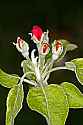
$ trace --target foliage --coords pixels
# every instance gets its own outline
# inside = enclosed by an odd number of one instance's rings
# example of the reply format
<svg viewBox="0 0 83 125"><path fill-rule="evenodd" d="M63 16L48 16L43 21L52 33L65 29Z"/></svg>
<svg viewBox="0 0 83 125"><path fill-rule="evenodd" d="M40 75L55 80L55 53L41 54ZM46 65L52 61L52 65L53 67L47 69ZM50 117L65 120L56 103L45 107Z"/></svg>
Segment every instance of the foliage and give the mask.
<svg viewBox="0 0 83 125"><path fill-rule="evenodd" d="M64 66L57 67L53 67L54 64L57 63L56 64L62 60L65 55L67 51L71 51L77 48L77 46L73 44L66 40L54 40L51 46L50 44L48 34L50 32L43 32L38 26L34 26L31 34L31 39L35 44L36 42L37 48L39 50L33 49L30 54L30 45L27 45L31 42L30 40L27 44L23 39L19 38L17 38L17 43L13 43L16 47L17 49L26 59L22 61L21 66L23 68L23 72L24 74L21 78L17 75L11 75L6 73L0 69L0 84L5 87L10 88L10 90L7 97L6 108L7 106L6 115L6 125L14 125L14 120L19 112L21 110L24 97L23 84L21 83L25 82L31 85L26 99L27 103L31 109L36 111L43 115L46 118L48 125L65 125L66 120L69 112L69 108L83 108L83 95L81 91L74 85L72 83L64 82L59 85L57 84L51 84L51 82L49 86L47 81L50 76L50 73L61 69L69 70L74 71L79 82L83 85L83 58L80 58L74 59L69 62L65 62ZM38 54L36 56L35 54L38 50Z"/></svg>

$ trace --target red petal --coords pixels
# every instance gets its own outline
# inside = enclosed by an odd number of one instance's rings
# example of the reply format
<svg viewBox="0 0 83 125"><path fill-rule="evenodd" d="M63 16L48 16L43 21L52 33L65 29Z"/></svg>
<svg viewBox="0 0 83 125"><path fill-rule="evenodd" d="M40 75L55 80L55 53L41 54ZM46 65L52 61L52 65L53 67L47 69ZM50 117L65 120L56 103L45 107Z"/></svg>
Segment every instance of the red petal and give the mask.
<svg viewBox="0 0 83 125"><path fill-rule="evenodd" d="M56 47L56 51L60 48L58 47L62 47L61 41L59 40L57 40Z"/></svg>
<svg viewBox="0 0 83 125"><path fill-rule="evenodd" d="M32 34L36 36L35 37L39 40L40 40L43 32L41 28L39 26L35 25L36 26L33 26L32 30Z"/></svg>

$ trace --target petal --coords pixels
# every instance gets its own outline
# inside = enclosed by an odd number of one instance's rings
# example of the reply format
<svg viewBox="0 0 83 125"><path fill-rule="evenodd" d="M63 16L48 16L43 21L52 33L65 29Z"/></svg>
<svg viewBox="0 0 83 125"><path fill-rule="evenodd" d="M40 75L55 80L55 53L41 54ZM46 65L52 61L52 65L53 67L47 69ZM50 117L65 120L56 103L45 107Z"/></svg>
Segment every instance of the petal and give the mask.
<svg viewBox="0 0 83 125"><path fill-rule="evenodd" d="M29 55L29 47L27 43L27 42L24 41L24 40L19 37L17 37L17 43L13 43L16 47L19 52L21 52L22 55L27 59Z"/></svg>
<svg viewBox="0 0 83 125"><path fill-rule="evenodd" d="M39 40L40 40L43 32L41 28L39 26L35 25L36 26L33 26L32 30L32 34Z"/></svg>
<svg viewBox="0 0 83 125"><path fill-rule="evenodd" d="M62 47L61 40L57 40L55 45L56 49L57 52L58 50L58 49Z"/></svg>
<svg viewBox="0 0 83 125"><path fill-rule="evenodd" d="M62 50L63 48L61 41L62 40L55 40L53 44L52 45L52 52L55 53L57 52L59 55Z"/></svg>
<svg viewBox="0 0 83 125"><path fill-rule="evenodd" d="M61 42L61 40L55 40L53 44L52 43L52 47L53 59L54 60L58 59L61 54L63 51L63 46Z"/></svg>
<svg viewBox="0 0 83 125"><path fill-rule="evenodd" d="M22 48L24 43L24 39L23 41L20 37L17 37L17 43L20 49L21 48Z"/></svg>
<svg viewBox="0 0 83 125"><path fill-rule="evenodd" d="M50 48L49 43L42 43L41 47L39 49L39 53L45 55L47 55L49 51Z"/></svg>

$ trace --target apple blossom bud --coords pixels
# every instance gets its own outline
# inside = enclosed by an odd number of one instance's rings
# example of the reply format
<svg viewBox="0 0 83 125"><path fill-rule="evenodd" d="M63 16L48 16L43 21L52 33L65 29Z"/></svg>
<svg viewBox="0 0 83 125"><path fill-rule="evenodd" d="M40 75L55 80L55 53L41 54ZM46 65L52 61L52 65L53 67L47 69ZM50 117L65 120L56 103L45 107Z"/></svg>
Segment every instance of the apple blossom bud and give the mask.
<svg viewBox="0 0 83 125"><path fill-rule="evenodd" d="M22 39L19 37L17 37L17 43L13 43L16 47L18 51L22 53L23 56L27 59L29 55L29 51L28 53L29 49L28 44Z"/></svg>
<svg viewBox="0 0 83 125"><path fill-rule="evenodd" d="M63 51L63 47L61 41L62 40L55 40L53 44L52 45L52 56L53 60L57 60L62 53Z"/></svg>
<svg viewBox="0 0 83 125"><path fill-rule="evenodd" d="M39 42L41 38L41 37L43 33L43 32L41 28L39 26L35 25L34 27L33 25L32 32L32 36L33 38L38 40Z"/></svg>
<svg viewBox="0 0 83 125"><path fill-rule="evenodd" d="M39 49L38 48L39 54L46 55L49 53L50 47L49 43L47 42L43 42L45 43L42 43Z"/></svg>

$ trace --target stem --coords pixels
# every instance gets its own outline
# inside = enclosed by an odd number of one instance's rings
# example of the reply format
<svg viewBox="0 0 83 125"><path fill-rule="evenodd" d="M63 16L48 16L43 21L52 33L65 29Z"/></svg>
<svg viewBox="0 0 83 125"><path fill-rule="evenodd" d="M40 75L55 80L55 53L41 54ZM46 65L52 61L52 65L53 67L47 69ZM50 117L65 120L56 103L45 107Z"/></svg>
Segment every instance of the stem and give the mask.
<svg viewBox="0 0 83 125"><path fill-rule="evenodd" d="M50 125L50 115L48 109L48 102L45 90L44 89L43 83L40 72L39 67L36 67L35 65L35 70L36 76L38 80L40 86L42 90L43 94L45 98L46 105L48 117L48 125Z"/></svg>
<svg viewBox="0 0 83 125"><path fill-rule="evenodd" d="M28 72L24 74L23 75L20 79L20 77L18 77L20 80L20 84L24 83L23 82L23 81L31 85L37 86L37 83L35 82L29 81L31 80L23 79L25 78L27 74L34 74L34 72Z"/></svg>
<svg viewBox="0 0 83 125"><path fill-rule="evenodd" d="M57 67L52 69L47 72L47 73L51 73L51 72L63 69L68 69L68 68L64 66L62 67Z"/></svg>
<svg viewBox="0 0 83 125"><path fill-rule="evenodd" d="M52 67L54 62L52 59L49 63L47 62L44 67L42 71L43 73L44 69L46 71L48 71L49 67Z"/></svg>
<svg viewBox="0 0 83 125"><path fill-rule="evenodd" d="M26 74L22 74L24 75L20 78L20 84L22 84L24 80L24 79L26 76Z"/></svg>
<svg viewBox="0 0 83 125"><path fill-rule="evenodd" d="M39 67L40 66L36 67L38 66L34 66L35 68L35 74L38 81L41 81L41 77Z"/></svg>
<svg viewBox="0 0 83 125"><path fill-rule="evenodd" d="M64 66L62 67L57 67L52 69L45 73L43 79L45 79L44 81L47 81L49 77L49 75L51 72L63 69L67 69L68 71L68 68ZM45 78L45 77L46 77L47 78Z"/></svg>
<svg viewBox="0 0 83 125"><path fill-rule="evenodd" d="M44 72L46 72L42 74L42 77L44 81L47 82L47 81L49 77L49 72L48 74L50 68L51 69L53 66L54 60L51 60L51 61L47 66ZM47 76L46 80L45 78L45 76ZM45 79L45 80L44 80L44 79Z"/></svg>
<svg viewBox="0 0 83 125"><path fill-rule="evenodd" d="M29 81L31 80L24 79L24 83L25 82L31 85L36 86L37 86L37 83L35 82Z"/></svg>

